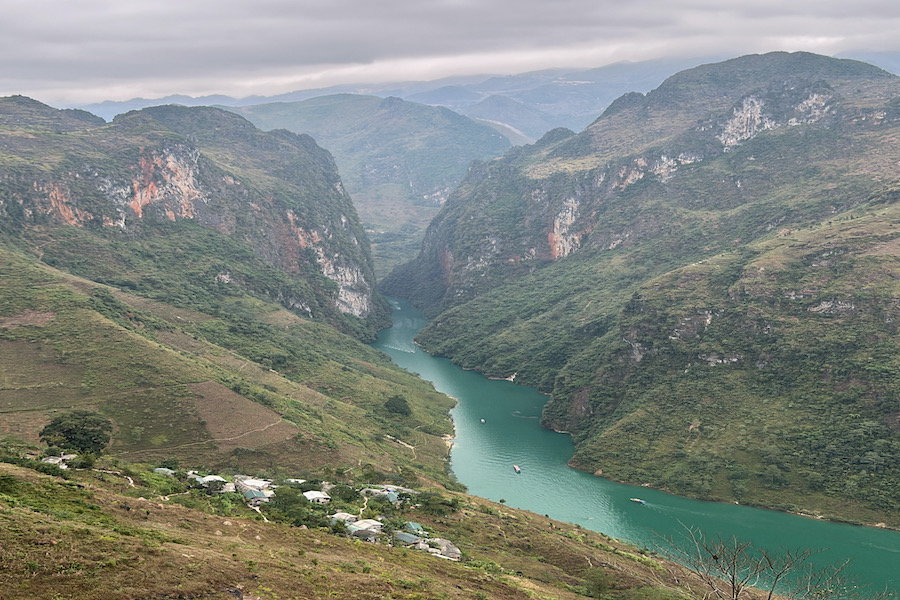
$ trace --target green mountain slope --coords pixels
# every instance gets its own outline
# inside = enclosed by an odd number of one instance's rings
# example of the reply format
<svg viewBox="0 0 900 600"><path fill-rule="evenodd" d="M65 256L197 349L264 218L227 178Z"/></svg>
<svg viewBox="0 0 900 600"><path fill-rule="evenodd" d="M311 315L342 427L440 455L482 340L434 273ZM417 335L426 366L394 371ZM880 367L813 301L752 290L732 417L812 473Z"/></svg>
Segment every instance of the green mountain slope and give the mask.
<svg viewBox="0 0 900 600"><path fill-rule="evenodd" d="M143 298L49 269L18 253L0 250L0 363L3 419L0 434L37 444L39 431L55 415L73 409L95 410L113 421L114 431L107 453L128 461L173 458L211 467L238 469L289 467L307 472L363 465L400 481L415 483L419 476L447 483L445 435L453 431L447 413L453 402L409 374L398 370L381 354L324 324L300 318L278 306L243 294L224 297L216 315ZM392 413L385 404L394 396L404 397L411 408L409 416Z"/></svg>
<svg viewBox="0 0 900 600"><path fill-rule="evenodd" d="M372 238L374 252L380 269L386 274L393 265L414 257L425 228L455 185L461 180L472 160L497 157L510 147L509 141L489 127L441 107L433 107L392 98L347 94L338 94L319 97L300 102L263 104L231 109L265 130L281 129L308 134L334 154L347 190L351 195Z"/></svg>
<svg viewBox="0 0 900 600"><path fill-rule="evenodd" d="M419 339L427 349L494 376L510 377L553 393L543 424L572 433L578 446L573 465L611 477L696 496L801 508L835 514L891 515L894 521L900 508L896 457L900 447L896 380L896 218L900 79L869 65L806 54L774 53L707 65L675 75L651 93L624 95L580 135L557 129L535 144L473 169L432 224L417 260L396 270L383 285L388 292L410 298L435 318Z"/></svg>
<svg viewBox="0 0 900 600"><path fill-rule="evenodd" d="M0 337L2 433L37 443L38 432L54 415L73 408L95 410L112 420L114 427L109 452L128 461L189 457L194 463L239 468L286 465L305 470L363 467L409 483L421 477L450 485L443 437L453 431L447 412L453 403L363 343L385 319L384 302L375 292L367 240L329 155L307 137L283 132L263 133L236 115L215 109L156 108L126 115L107 125L83 113L55 110L23 97L0 100ZM391 411L389 399L404 399L409 411Z"/></svg>

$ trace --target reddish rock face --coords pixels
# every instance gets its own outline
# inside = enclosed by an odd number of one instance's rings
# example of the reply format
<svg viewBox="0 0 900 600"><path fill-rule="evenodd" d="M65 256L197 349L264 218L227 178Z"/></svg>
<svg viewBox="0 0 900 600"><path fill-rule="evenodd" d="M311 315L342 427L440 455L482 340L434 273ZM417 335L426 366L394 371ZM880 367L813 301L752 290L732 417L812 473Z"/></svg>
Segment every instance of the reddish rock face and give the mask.
<svg viewBox="0 0 900 600"><path fill-rule="evenodd" d="M50 225L135 230L143 222L149 224L188 220L249 245L259 259L297 278L310 273L310 266L338 285L328 301L339 311L365 319L372 309L374 278L367 240L351 200L344 190L332 158L310 138L282 132L263 133L239 116L209 108L158 107L120 116L111 124L77 121L65 135L53 134L35 135L28 129L49 119L67 123L68 114L36 102L7 100L0 103L0 120L4 111L15 113L6 120L29 131L21 162L27 163L26 153L45 158L8 174L0 166L0 181L14 179L18 193L10 196L0 212L12 210L21 215L16 224L22 229ZM0 135L12 146L24 136Z"/></svg>

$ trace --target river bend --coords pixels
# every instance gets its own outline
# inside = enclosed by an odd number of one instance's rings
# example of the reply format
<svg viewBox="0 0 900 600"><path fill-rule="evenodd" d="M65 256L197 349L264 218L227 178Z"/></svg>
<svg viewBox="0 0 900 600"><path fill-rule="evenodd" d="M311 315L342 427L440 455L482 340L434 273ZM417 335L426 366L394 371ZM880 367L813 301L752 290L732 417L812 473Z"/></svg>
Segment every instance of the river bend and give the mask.
<svg viewBox="0 0 900 600"><path fill-rule="evenodd" d="M392 299L393 327L382 331L374 345L389 355L395 363L433 383L436 389L458 400L458 404L451 412L456 429L451 461L453 472L472 494L579 525L645 547L652 547L664 536L679 536L683 525L700 528L705 534L731 536L752 540L756 545L776 549L780 547L826 549L816 557L821 564L852 558L851 573L865 583L900 591L900 532L825 522L773 511L728 504L692 500L647 488L619 484L567 467L574 450L569 436L541 429L538 421L547 398L533 389L506 381L490 380L472 371L462 370L446 359L432 357L413 343L413 338L428 321L406 302ZM634 496L647 501L644 505L630 501Z"/></svg>

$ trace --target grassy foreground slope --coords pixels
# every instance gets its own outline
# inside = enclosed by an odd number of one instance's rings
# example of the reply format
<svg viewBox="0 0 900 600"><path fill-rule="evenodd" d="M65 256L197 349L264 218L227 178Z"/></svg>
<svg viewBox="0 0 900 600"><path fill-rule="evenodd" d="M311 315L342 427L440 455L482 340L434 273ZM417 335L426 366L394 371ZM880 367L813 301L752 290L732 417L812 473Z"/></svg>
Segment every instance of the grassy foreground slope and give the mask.
<svg viewBox="0 0 900 600"><path fill-rule="evenodd" d="M0 579L7 600L177 598L225 599L342 597L347 598L548 599L573 600L603 592L605 598L627 600L672 600L691 596L700 588L680 568L596 533L476 498L453 495L459 509L438 517L408 507L402 518L413 519L456 543L464 554L460 562L441 560L424 552L352 540L325 529L303 529L279 523L265 523L244 507L203 511L153 496L144 484L150 475L136 468L125 469L137 487L131 488L123 477L90 471L74 473L66 480L0 462Z"/></svg>
<svg viewBox="0 0 900 600"><path fill-rule="evenodd" d="M578 447L573 465L606 476L698 497L761 504L862 521L900 524L900 435L897 372L897 204L900 121L900 79L869 65L806 54L772 53L703 66L673 76L652 93L624 95L580 135L556 130L536 144L474 168L432 224L418 260L395 271L383 284L390 293L411 299L435 318L418 340L428 349L493 376L509 377L552 393L543 425L572 433Z"/></svg>

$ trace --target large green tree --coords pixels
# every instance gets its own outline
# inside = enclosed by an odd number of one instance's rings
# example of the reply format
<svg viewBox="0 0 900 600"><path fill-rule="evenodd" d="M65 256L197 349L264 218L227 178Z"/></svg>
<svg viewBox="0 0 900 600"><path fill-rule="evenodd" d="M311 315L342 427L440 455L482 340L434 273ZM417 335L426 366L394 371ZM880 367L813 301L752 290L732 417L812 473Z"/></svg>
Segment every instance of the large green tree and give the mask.
<svg viewBox="0 0 900 600"><path fill-rule="evenodd" d="M40 440L49 445L83 452L100 453L110 441L110 433L112 429L112 424L110 420L97 413L84 410L77 410L59 415L50 421L40 432Z"/></svg>

